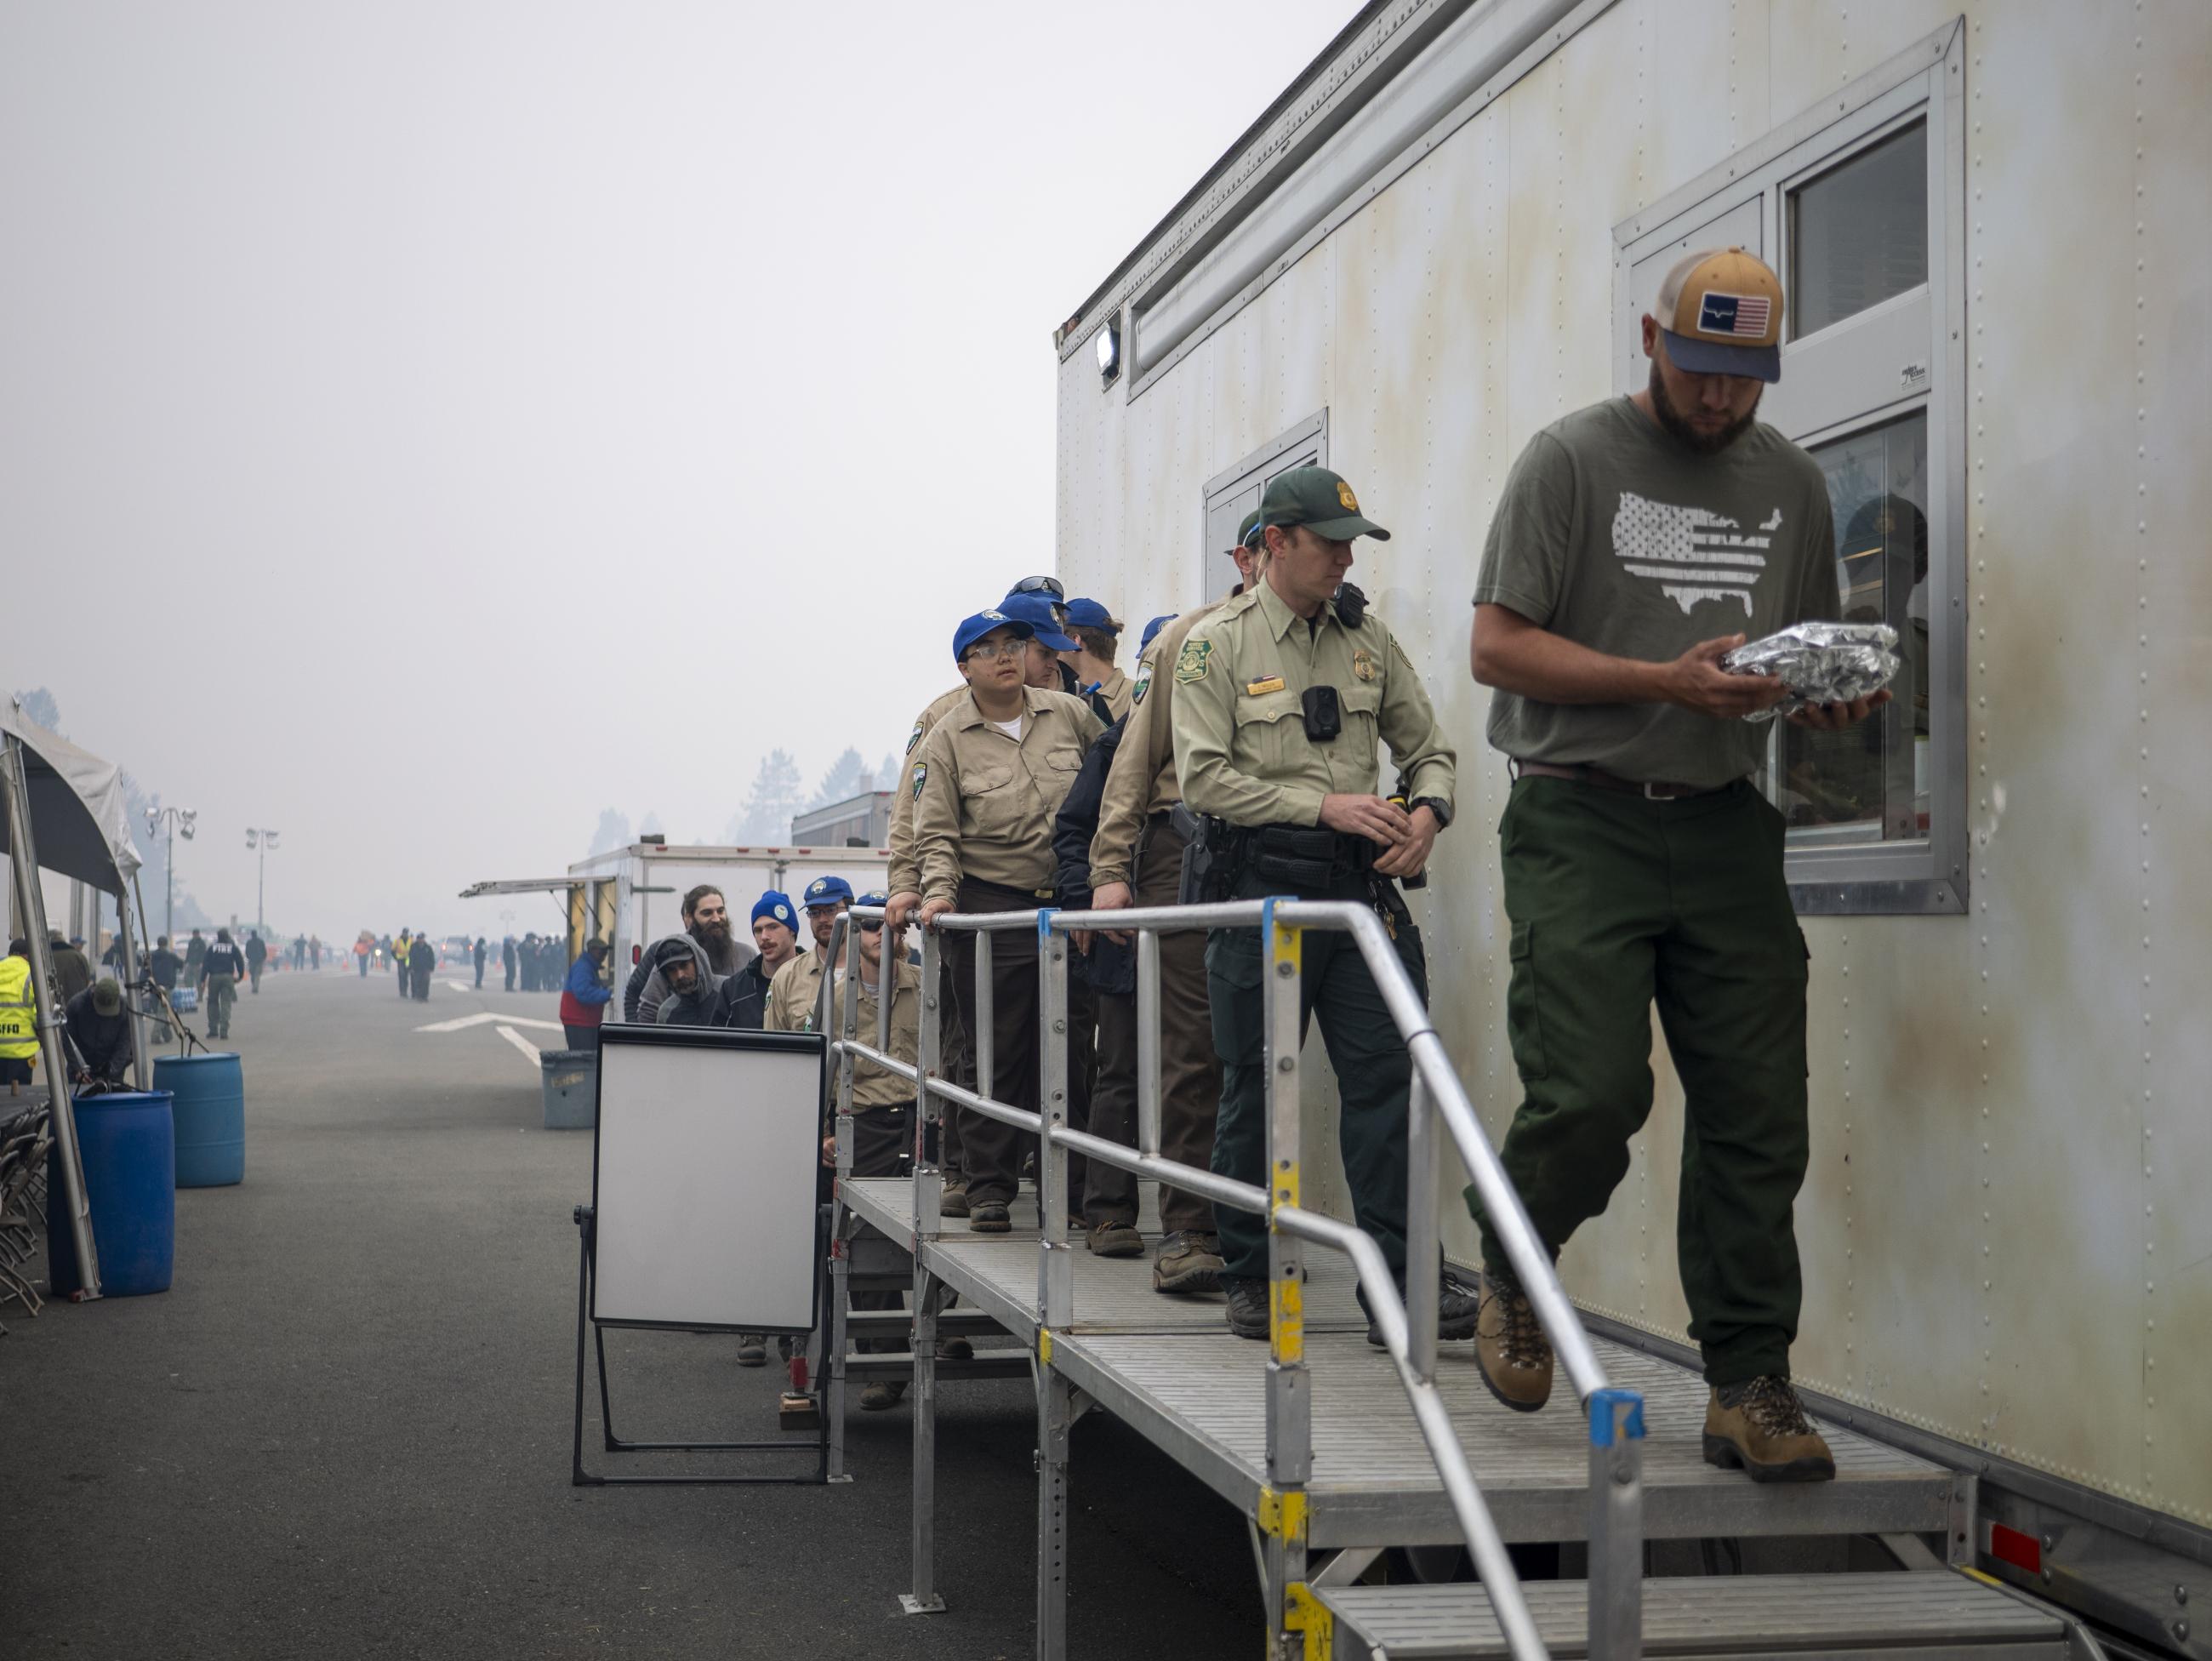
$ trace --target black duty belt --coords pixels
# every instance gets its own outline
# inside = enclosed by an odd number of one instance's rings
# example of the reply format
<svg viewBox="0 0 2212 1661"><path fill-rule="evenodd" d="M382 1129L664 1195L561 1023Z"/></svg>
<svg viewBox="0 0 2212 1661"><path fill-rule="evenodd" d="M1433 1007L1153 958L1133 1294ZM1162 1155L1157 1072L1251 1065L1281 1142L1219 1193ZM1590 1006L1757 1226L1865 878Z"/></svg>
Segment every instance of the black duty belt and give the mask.
<svg viewBox="0 0 2212 1661"><path fill-rule="evenodd" d="M1674 800L1713 794L1734 788L1738 780L1719 787L1701 787L1662 782L1630 780L1588 764L1558 764L1514 759L1508 764L1515 777L1537 776L1559 778L1622 794L1638 795L1652 800Z"/></svg>

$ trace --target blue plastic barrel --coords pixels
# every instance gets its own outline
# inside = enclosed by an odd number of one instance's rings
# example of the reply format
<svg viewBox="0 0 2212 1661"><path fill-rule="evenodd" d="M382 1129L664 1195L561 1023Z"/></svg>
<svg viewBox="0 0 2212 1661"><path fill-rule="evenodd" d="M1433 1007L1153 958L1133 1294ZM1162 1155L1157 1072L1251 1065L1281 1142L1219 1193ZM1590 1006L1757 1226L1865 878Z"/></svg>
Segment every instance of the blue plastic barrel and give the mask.
<svg viewBox="0 0 2212 1661"><path fill-rule="evenodd" d="M240 1183L245 1172L245 1129L242 1075L238 1054L218 1052L156 1058L154 1068L154 1084L174 1096L176 1185L182 1188Z"/></svg>
<svg viewBox="0 0 2212 1661"><path fill-rule="evenodd" d="M93 1096L75 1103L75 1119L103 1295L128 1296L167 1291L171 1284L173 1263L175 1166L171 1095L166 1091ZM58 1149L49 1155L47 1217L51 1285L56 1296L66 1296L81 1287Z"/></svg>

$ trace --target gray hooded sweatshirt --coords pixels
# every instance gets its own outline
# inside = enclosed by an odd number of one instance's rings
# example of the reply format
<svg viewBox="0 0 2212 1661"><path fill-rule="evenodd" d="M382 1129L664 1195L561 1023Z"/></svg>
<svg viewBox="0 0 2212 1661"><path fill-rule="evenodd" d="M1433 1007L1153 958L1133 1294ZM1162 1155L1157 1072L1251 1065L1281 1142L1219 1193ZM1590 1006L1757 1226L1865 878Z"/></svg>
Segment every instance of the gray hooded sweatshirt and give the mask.
<svg viewBox="0 0 2212 1661"><path fill-rule="evenodd" d="M654 1024L710 1025L719 1006L719 990L721 978L714 973L703 948L686 932L656 940L641 960L655 965L650 981L665 986L660 964L661 954L672 945L679 945L689 953L698 971L698 982L688 994L667 991L659 999L653 1018Z"/></svg>
<svg viewBox="0 0 2212 1661"><path fill-rule="evenodd" d="M659 972L653 949L646 951L630 973L623 991L624 1019L635 1023L655 1025L659 1006L668 989ZM715 977L724 977L744 967L758 954L750 940L733 934L725 947L725 961L717 964L707 955L708 973ZM683 938L693 938L695 946L699 943L686 932Z"/></svg>

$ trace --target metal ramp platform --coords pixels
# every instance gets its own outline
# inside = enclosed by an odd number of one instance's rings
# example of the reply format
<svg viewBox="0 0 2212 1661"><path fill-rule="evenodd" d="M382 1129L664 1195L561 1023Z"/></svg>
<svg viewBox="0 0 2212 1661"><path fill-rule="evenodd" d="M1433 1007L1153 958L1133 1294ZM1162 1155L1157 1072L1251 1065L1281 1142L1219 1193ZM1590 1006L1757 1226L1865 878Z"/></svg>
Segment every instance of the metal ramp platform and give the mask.
<svg viewBox="0 0 2212 1661"><path fill-rule="evenodd" d="M1048 1365L1250 1516L1266 1487L1266 1347L1226 1333L1221 1296L1168 1297L1152 1292L1147 1260L1104 1260L1074 1253L1076 1320L1048 1339ZM1706 1386L1687 1370L1602 1340L1596 1346L1611 1377L1644 1395L1647 1433L1643 1475L1646 1532L1650 1537L1915 1532L1943 1530L1960 1485L1950 1472L1849 1431L1824 1425L1839 1467L1834 1482L1765 1488L1704 1463L1701 1448ZM1318 1254L1310 1265L1305 1302L1316 1462L1308 1492L1307 1537L1311 1547L1443 1544L1460 1540L1458 1525L1386 1355L1370 1346L1344 1261ZM1442 1347L1437 1381L1494 1517L1510 1541L1581 1539L1587 1521L1588 1432L1567 1389L1542 1414L1516 1415L1495 1402L1481 1383L1468 1342ZM1040 1326L1036 1231L977 1237L950 1218L939 1239L919 1243L925 1269L1037 1353ZM911 1240L911 1192L904 1180L853 1180L842 1186L850 1209L895 1240Z"/></svg>
<svg viewBox="0 0 2212 1661"><path fill-rule="evenodd" d="M2055 1661L2069 1654L2069 1632L2061 1618L1956 1571L1856 1574L1725 1576L1646 1580L1643 1591L1643 1646L1645 1656L1736 1661L1765 1657L1901 1661L1959 1656L1972 1661ZM1314 1595L1332 1618L1328 1653L1334 1661L1498 1661L1511 1653L1482 1586L1454 1585L1324 1588ZM1583 1582L1528 1583L1528 1607L1553 1658L1586 1656L1587 1589Z"/></svg>

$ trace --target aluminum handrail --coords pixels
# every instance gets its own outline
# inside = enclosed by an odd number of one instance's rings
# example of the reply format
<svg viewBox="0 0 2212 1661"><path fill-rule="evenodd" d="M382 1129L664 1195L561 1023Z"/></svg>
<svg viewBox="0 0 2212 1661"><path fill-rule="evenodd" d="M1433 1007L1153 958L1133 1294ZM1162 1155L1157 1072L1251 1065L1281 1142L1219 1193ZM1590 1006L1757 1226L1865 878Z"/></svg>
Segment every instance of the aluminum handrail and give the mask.
<svg viewBox="0 0 2212 1661"><path fill-rule="evenodd" d="M1440 1247L1430 1143L1431 1111L1443 1122L1491 1216L1492 1226L1590 1417L1592 1507L1589 1628L1593 1661L1636 1654L1640 1628L1641 1534L1638 1443L1643 1433L1640 1396L1611 1388L1541 1242L1477 1118L1417 989L1373 910L1353 902L1279 899L1111 910L945 914L932 928L976 933L977 1090L968 1090L857 1039L858 934L845 920L884 916L883 908L856 907L838 920L848 955L842 1033L830 1045L839 1062L839 1169L849 1170L852 1062L863 1057L917 1085L915 1228L922 1235L925 1182L933 1222L941 1187L926 1156L935 1103L946 1101L1040 1135L1040 1324L1065 1326L1073 1321L1064 1159L1072 1152L1270 1220L1270 1281L1303 1281L1290 1240L1310 1242L1346 1255L1516 1661L1542 1661L1547 1653L1435 1381ZM1279 1129L1293 1156L1271 1152L1275 1187L1264 1190L1159 1155L1158 934L1170 931L1257 926L1288 988L1262 989L1271 1056L1269 1087L1294 1080L1303 1030L1279 1034L1286 1011L1297 1012L1297 935L1310 927L1351 934L1407 1047L1410 1062L1407 1295L1403 1299L1377 1244L1361 1229L1298 1206L1296 1104L1271 1106L1271 1150ZM1067 1127L1052 1110L1064 1097L1066 970L1064 937L1079 931L1134 933L1138 942L1139 1147L1135 1149ZM991 1098L990 936L1033 928L1040 943L1042 1111L1032 1113ZM1303 1302L1277 1288L1270 1305L1269 1476L1301 1488L1310 1472L1310 1396L1304 1386ZM1274 1596L1304 1576L1304 1529L1270 1545ZM893 959L879 953L878 1031L888 1048ZM926 1056L936 1052L934 987L931 984ZM933 939L925 931L924 961L933 967Z"/></svg>

